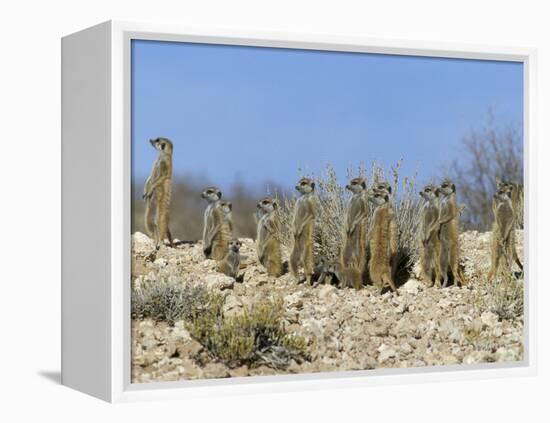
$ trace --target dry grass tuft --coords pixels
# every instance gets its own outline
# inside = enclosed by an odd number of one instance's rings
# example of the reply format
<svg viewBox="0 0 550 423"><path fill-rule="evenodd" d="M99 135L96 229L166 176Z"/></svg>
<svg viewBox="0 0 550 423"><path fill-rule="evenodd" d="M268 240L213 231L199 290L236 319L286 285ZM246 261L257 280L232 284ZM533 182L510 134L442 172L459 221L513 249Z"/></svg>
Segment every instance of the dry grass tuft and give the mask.
<svg viewBox="0 0 550 423"><path fill-rule="evenodd" d="M524 309L524 282L515 278L512 274L501 269L498 276L494 280L490 281L485 278L481 279L481 285L478 291L479 295L476 304L480 311L489 311L497 315L500 320L512 320L523 317Z"/></svg>

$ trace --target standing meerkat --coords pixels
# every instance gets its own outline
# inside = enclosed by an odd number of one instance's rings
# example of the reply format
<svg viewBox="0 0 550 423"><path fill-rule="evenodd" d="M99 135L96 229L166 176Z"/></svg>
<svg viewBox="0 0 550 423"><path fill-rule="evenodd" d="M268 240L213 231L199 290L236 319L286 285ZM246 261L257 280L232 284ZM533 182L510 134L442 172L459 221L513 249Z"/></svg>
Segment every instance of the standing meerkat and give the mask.
<svg viewBox="0 0 550 423"><path fill-rule="evenodd" d="M440 199L440 229L439 233L440 237L440 269L443 281L442 286L447 287L449 272L451 272L455 284L465 286L465 281L459 266L459 215L461 210L458 208L456 200L456 187L452 181L445 179L439 187Z"/></svg>
<svg viewBox="0 0 550 423"><path fill-rule="evenodd" d="M146 230L149 236L154 238L157 250L166 239L172 247L173 246L172 237L169 228L169 213L171 198L172 170L172 162L173 146L171 141L165 138L150 139L151 145L160 153L153 166L150 176L147 179L144 186L143 198L145 201L145 210L144 217Z"/></svg>
<svg viewBox="0 0 550 423"><path fill-rule="evenodd" d="M219 201L219 206L222 212L230 233L233 234L233 229L232 208L232 203L229 201Z"/></svg>
<svg viewBox="0 0 550 423"><path fill-rule="evenodd" d="M387 285L397 294L397 290L392 277L392 262L394 253L392 250L392 239L396 237L393 233L395 226L392 222L395 218L390 204L389 195L386 191L376 189L370 191L368 198L372 204L374 209L373 219L369 236L370 253L369 270L370 277L375 285L381 290Z"/></svg>
<svg viewBox="0 0 550 423"><path fill-rule="evenodd" d="M209 203L204 214L203 243L203 251L206 258L211 258L218 261L223 259L227 253L228 243L231 237L230 229L223 211L220 206L220 202L222 195L221 191L216 187L208 187L202 192L201 197L205 199Z"/></svg>
<svg viewBox="0 0 550 423"><path fill-rule="evenodd" d="M512 230L510 234L510 243L512 250L512 256L515 262L522 272L523 270L523 266L517 252L516 245L516 236L515 229L516 229L521 205L520 198L521 192L521 188L519 184L513 182L501 180L498 176L496 179L497 192L502 191L506 191L511 199L512 207L514 214L514 221ZM495 214L495 198L493 198L493 211Z"/></svg>
<svg viewBox="0 0 550 423"><path fill-rule="evenodd" d="M352 267L358 270L362 273L364 271L366 259L366 236L368 213L368 202L366 194L366 181L362 178L353 178L345 188L353 193L348 203L346 219L346 237L341 257L341 261L344 268Z"/></svg>
<svg viewBox="0 0 550 423"><path fill-rule="evenodd" d="M512 197L510 192L504 188L499 190L493 197L493 203L494 221L492 233L491 258L491 268L488 275L489 282L496 275L501 258L504 257L507 271L511 273L511 265L514 254L515 247L512 243L514 240L512 234L514 230L515 220Z"/></svg>
<svg viewBox="0 0 550 423"><path fill-rule="evenodd" d="M281 276L282 272L282 262L281 243L278 237L280 232L280 223L277 217L278 201L269 197L264 197L257 205L259 219L257 221L257 238L256 243L258 259L261 264L266 268L269 275L275 277Z"/></svg>
<svg viewBox="0 0 550 423"><path fill-rule="evenodd" d="M228 250L226 254L222 260L218 262L218 271L223 273L231 277L236 278L238 272L240 267L240 255L239 251L242 245L241 241L237 239L233 239L228 242Z"/></svg>
<svg viewBox="0 0 550 423"><path fill-rule="evenodd" d="M309 178L301 178L295 188L301 195L297 200L294 209L293 229L294 239L294 243L290 258L290 269L295 279L299 282L299 267L303 266L307 283L311 284L314 262L313 252L314 232L316 214L315 193L314 195L315 182Z"/></svg>
<svg viewBox="0 0 550 423"><path fill-rule="evenodd" d="M422 209L420 238L421 246L421 256L420 260L421 270L421 278L426 282L428 286L433 286L434 282L441 283L440 258L440 243L439 236L440 222L439 189L430 184L424 187L420 194L423 200Z"/></svg>

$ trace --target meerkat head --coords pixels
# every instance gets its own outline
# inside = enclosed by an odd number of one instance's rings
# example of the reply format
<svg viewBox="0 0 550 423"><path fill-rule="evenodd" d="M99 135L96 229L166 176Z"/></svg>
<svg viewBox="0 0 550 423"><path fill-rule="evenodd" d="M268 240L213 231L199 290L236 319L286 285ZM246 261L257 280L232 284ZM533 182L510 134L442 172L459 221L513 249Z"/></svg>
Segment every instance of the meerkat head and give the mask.
<svg viewBox="0 0 550 423"><path fill-rule="evenodd" d="M229 250L234 252L238 253L242 245L241 241L237 239L233 239L228 242L228 244Z"/></svg>
<svg viewBox="0 0 550 423"><path fill-rule="evenodd" d="M266 214L270 213L274 211L278 208L278 202L277 200L270 197L265 197L257 203L257 207L258 211L262 214Z"/></svg>
<svg viewBox="0 0 550 423"><path fill-rule="evenodd" d="M498 177L495 178L495 179L497 191L501 190L505 190L511 193L516 187L516 184L512 182L504 180Z"/></svg>
<svg viewBox="0 0 550 423"><path fill-rule="evenodd" d="M492 197L499 203L511 201L511 193L506 186L502 188L498 189L496 193Z"/></svg>
<svg viewBox="0 0 550 423"><path fill-rule="evenodd" d="M361 193L362 192L366 190L366 183L364 178L358 177L359 178L355 178L351 179L348 185L346 185L346 189L350 191L355 194Z"/></svg>
<svg viewBox="0 0 550 423"><path fill-rule="evenodd" d="M232 203L229 201L220 201L219 205L224 213L225 214L230 214L232 211ZM221 196L221 193L220 194Z"/></svg>
<svg viewBox="0 0 550 423"><path fill-rule="evenodd" d="M390 184L386 181L381 181L377 183L376 183L374 187L375 189L380 190L386 191L387 193L391 195L392 191L392 188Z"/></svg>
<svg viewBox="0 0 550 423"><path fill-rule="evenodd" d="M212 203L218 201L222 198L222 194L220 190L216 187L212 186L204 189L202 193L201 192L201 197L205 199L210 203Z"/></svg>
<svg viewBox="0 0 550 423"><path fill-rule="evenodd" d="M384 205L389 202L389 196L388 192L382 189L370 189L368 195L368 199L375 207L379 207Z"/></svg>
<svg viewBox="0 0 550 423"><path fill-rule="evenodd" d="M456 192L456 188L454 183L449 179L446 179L442 181L442 182L439 189L440 193L445 196L448 196Z"/></svg>
<svg viewBox="0 0 550 423"><path fill-rule="evenodd" d="M424 200L429 201L434 199L438 197L439 195L439 188L438 188L431 184L429 184L424 187L422 191L420 191L420 195Z"/></svg>
<svg viewBox="0 0 550 423"><path fill-rule="evenodd" d="M168 154L172 154L173 149L173 145L171 141L170 140L166 138L159 137L155 139L150 139L150 142L153 147L157 150L162 153Z"/></svg>
<svg viewBox="0 0 550 423"><path fill-rule="evenodd" d="M311 179L306 177L302 177L299 181L295 188L302 194L308 194L313 192L315 187L315 182Z"/></svg>

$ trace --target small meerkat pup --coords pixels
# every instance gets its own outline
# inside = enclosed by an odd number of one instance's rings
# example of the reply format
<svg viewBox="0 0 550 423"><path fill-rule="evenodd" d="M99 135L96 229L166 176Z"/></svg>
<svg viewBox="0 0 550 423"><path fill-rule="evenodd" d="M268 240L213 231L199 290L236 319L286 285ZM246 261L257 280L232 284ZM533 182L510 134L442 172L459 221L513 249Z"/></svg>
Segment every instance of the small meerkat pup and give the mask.
<svg viewBox="0 0 550 423"><path fill-rule="evenodd" d="M512 255L515 262L522 272L523 270L523 264L522 264L516 249L516 235L515 230L517 226L519 211L521 206L520 202L520 198L522 187L518 184L513 182L501 180L501 179L497 177L496 180L497 191L504 191L508 193L511 199L514 216L514 221L513 228L510 235L511 239L510 242L512 250ZM495 214L495 199L493 199L493 211Z"/></svg>
<svg viewBox="0 0 550 423"><path fill-rule="evenodd" d="M219 206L222 211L225 220L231 234L233 234L233 229L232 208L232 203L229 201L219 201Z"/></svg>
<svg viewBox="0 0 550 423"><path fill-rule="evenodd" d="M239 251L242 245L241 241L237 239L233 239L228 242L228 250L225 256L222 260L218 262L218 271L227 275L231 277L236 278L238 272L240 267L240 255Z"/></svg>
<svg viewBox="0 0 550 423"><path fill-rule="evenodd" d="M421 249L420 266L421 264L421 277L428 286L433 286L434 282L441 283L441 273L439 265L440 249L439 231L440 225L439 189L430 184L424 187L420 194L423 200L422 206L421 227L420 235Z"/></svg>
<svg viewBox="0 0 550 423"><path fill-rule="evenodd" d="M315 221L316 217L316 201L314 192L315 182L309 178L304 178L300 179L295 188L301 195L297 200L294 209L293 229L294 239L294 243L290 258L290 269L295 279L299 282L299 267L303 265L306 282L311 285L314 262L313 251Z"/></svg>
<svg viewBox="0 0 550 423"><path fill-rule="evenodd" d="M456 198L456 187L452 181L445 179L441 184L439 188L440 208L440 228L439 232L440 244L440 269L443 281L442 286L446 288L448 281L448 275L451 271L455 285L465 286L465 280L459 266L459 215L461 211L457 205Z"/></svg>
<svg viewBox="0 0 550 423"><path fill-rule="evenodd" d="M493 201L494 221L492 235L491 258L491 268L488 275L489 282L496 275L501 258L504 257L508 272L511 272L511 265L515 247L512 243L514 240L511 233L514 231L515 217L511 193L505 188L498 190L493 197Z"/></svg>
<svg viewBox="0 0 550 423"><path fill-rule="evenodd" d="M280 232L280 224L276 212L279 206L277 200L269 197L266 197L257 203L258 214L259 218L257 222L257 238L256 243L258 259L261 264L266 268L267 272L270 276L277 277L281 276L282 272L282 262L281 243L278 237Z"/></svg>
<svg viewBox="0 0 550 423"><path fill-rule="evenodd" d="M393 211L392 211L388 193L384 190L370 190L368 198L374 209L371 231L369 235L370 254L369 269L370 276L374 284L381 290L388 284L393 292L397 294L397 290L392 277L392 266L393 254L392 239L396 238L392 232L396 226L391 220L395 220Z"/></svg>
<svg viewBox="0 0 550 423"><path fill-rule="evenodd" d="M171 198L172 172L172 162L173 146L171 141L165 138L159 138L149 140L151 144L159 153L159 155L153 166L150 176L147 179L144 186L143 197L145 201L145 210L144 217L146 230L149 236L154 238L157 250L161 244L168 239L169 246L173 246L172 237L169 228L169 213Z"/></svg>
<svg viewBox="0 0 550 423"><path fill-rule="evenodd" d="M208 187L202 192L201 197L205 199L209 203L204 214L203 243L203 251L206 258L211 258L215 260L223 260L227 252L228 244L231 236L230 229L223 211L220 206L220 202L222 195L221 191L216 187Z"/></svg>
<svg viewBox="0 0 550 423"><path fill-rule="evenodd" d="M366 181L362 178L353 178L345 188L353 193L348 203L346 219L346 237L341 257L341 262L344 268L348 268L352 267L358 270L362 273L364 271L366 262L366 237L368 213L368 202L366 192Z"/></svg>
<svg viewBox="0 0 550 423"><path fill-rule="evenodd" d="M358 269L354 267L347 267L343 266L340 262L337 261L328 266L326 272L328 277L329 277L328 281L332 281L334 280L338 281L338 288L353 288L357 290L362 289L362 272Z"/></svg>

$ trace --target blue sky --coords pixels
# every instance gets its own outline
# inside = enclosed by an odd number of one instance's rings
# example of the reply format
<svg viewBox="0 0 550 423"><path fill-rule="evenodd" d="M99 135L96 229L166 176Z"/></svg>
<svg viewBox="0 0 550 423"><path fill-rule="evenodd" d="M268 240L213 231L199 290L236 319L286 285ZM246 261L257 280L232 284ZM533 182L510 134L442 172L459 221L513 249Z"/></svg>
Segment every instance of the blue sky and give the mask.
<svg viewBox="0 0 550 423"><path fill-rule="evenodd" d="M469 130L485 125L490 109L496 125L513 126L523 131L523 68L521 63L263 48L134 40L132 48L132 151L133 176L137 181L146 178L157 155L147 140L161 136L169 138L174 142L174 172L176 176L190 175L207 180L225 190L238 178L263 191L268 180L292 188L298 176L298 168L318 174L329 160L343 181L348 167L364 162L368 165L375 160L387 168L403 156L403 172L410 175L417 171L421 182L440 175L445 164L461 154L460 141Z"/></svg>

